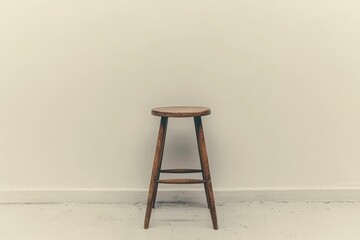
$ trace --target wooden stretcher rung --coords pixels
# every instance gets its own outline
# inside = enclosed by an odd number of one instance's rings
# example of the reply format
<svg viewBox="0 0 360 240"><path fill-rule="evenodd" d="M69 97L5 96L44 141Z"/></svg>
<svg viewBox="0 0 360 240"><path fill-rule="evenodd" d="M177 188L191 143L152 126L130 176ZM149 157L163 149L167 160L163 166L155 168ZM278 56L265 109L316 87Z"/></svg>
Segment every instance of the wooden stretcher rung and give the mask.
<svg viewBox="0 0 360 240"><path fill-rule="evenodd" d="M159 183L168 184L194 184L205 183L205 180L199 179L164 179L156 181Z"/></svg>
<svg viewBox="0 0 360 240"><path fill-rule="evenodd" d="M202 172L202 170L200 169L164 169L159 171L162 173L195 173Z"/></svg>

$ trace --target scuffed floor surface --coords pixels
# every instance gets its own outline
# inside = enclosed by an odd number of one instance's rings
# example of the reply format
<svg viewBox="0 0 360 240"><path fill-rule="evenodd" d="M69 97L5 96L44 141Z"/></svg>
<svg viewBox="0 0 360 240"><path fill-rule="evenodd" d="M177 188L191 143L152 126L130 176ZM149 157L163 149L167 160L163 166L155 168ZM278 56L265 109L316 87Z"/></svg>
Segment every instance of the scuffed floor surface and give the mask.
<svg viewBox="0 0 360 240"><path fill-rule="evenodd" d="M133 240L151 239L162 240L174 240L227 239L266 240L299 239L304 240L314 239L318 240L322 239L333 240L360 239L360 203L235 203L217 204L219 224L219 230L213 230L208 209L202 204L186 204L166 203L158 204L153 212L149 229L145 231L142 227L145 209L145 203L135 204L6 204L0 205L0 238L6 240L87 240L97 239L106 240Z"/></svg>

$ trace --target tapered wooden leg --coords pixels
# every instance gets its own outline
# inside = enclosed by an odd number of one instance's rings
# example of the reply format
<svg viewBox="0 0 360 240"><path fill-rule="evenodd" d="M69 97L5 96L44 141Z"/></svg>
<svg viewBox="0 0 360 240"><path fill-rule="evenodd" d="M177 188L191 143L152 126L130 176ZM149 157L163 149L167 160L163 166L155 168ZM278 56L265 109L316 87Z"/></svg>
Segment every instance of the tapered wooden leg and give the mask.
<svg viewBox="0 0 360 240"><path fill-rule="evenodd" d="M152 203L152 208L156 207L155 206L156 198L157 197L158 183L157 181L159 180L161 167L162 163L163 156L165 144L166 137L167 127L168 118L167 118L163 120L166 121L166 122L164 126L165 129L164 130L162 144L160 151L161 151L160 156L160 162L158 167L158 171L155 183L155 188Z"/></svg>
<svg viewBox="0 0 360 240"><path fill-rule="evenodd" d="M194 116L195 129L196 133L197 143L199 155L203 179L205 180L205 174L204 170L203 161L201 160L202 156L201 154L200 145L201 145L199 136L198 131L198 124L196 119ZM210 209L209 197L208 192L207 184L205 182L204 185L205 191L207 203L208 208Z"/></svg>
<svg viewBox="0 0 360 240"><path fill-rule="evenodd" d="M211 217L214 230L218 229L217 216L216 212L214 196L212 186L211 179L210 170L205 142L204 132L203 129L201 117L194 117L195 121L195 125L198 142L199 143L200 161L202 162L202 166L204 175L205 185L205 190L207 193L208 202L210 210Z"/></svg>
<svg viewBox="0 0 360 240"><path fill-rule="evenodd" d="M149 225L151 214L155 194L158 176L159 176L161 161L162 155L165 139L167 126L168 118L166 117L161 117L161 119L158 136L157 141L156 149L154 159L151 178L150 183L148 196L147 203L146 213L145 214L144 227L146 230L149 226Z"/></svg>

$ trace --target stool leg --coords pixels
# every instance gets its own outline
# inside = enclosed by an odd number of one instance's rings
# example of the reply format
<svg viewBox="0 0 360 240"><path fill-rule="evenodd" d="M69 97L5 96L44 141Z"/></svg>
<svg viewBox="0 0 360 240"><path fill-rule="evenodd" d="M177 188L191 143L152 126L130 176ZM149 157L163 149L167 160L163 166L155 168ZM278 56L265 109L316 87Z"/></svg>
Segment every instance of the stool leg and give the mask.
<svg viewBox="0 0 360 240"><path fill-rule="evenodd" d="M205 141L204 133L202 123L201 117L194 117L195 121L195 126L199 145L200 157L201 155L200 160L202 163L203 170L204 174L205 186L206 184L205 190L207 193L208 198L208 202L210 206L210 212L214 230L218 229L217 217L215 205L213 192L211 180L210 170L206 148Z"/></svg>
<svg viewBox="0 0 360 240"><path fill-rule="evenodd" d="M156 190L157 180L160 170L161 158L163 150L165 139L167 126L168 118L166 117L161 117L161 120L158 135L156 148L153 165L152 172L149 189L147 203L146 213L145 216L144 227L146 230L149 226L150 219L151 215L152 207Z"/></svg>
<svg viewBox="0 0 360 240"><path fill-rule="evenodd" d="M167 122L164 123L164 129L162 143L160 151L161 151L160 156L160 160L158 168L158 171L155 183L155 188L152 203L152 208L156 207L155 206L156 198L157 196L158 184L157 180L158 181L160 177L160 172L162 163L163 155L164 151L165 143L167 128L168 119L167 117L162 120Z"/></svg>
<svg viewBox="0 0 360 240"><path fill-rule="evenodd" d="M198 124L196 118L194 117L195 128L197 141L199 155L203 179L205 180L205 175L203 163L202 158L200 147L200 145L201 145L199 136L198 131ZM204 187L206 196L207 204L207 205L210 210L210 205L208 192L208 188L206 183L204 183Z"/></svg>

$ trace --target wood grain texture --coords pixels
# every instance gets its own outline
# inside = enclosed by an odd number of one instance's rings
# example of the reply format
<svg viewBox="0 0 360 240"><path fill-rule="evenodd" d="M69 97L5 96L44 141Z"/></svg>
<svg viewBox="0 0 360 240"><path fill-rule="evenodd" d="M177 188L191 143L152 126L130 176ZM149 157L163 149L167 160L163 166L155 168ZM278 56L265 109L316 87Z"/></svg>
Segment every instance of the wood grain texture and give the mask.
<svg viewBox="0 0 360 240"><path fill-rule="evenodd" d="M164 123L163 123L165 127L164 131L163 135L164 134L162 142L162 145L160 151L161 151L160 156L160 162L157 171L157 175L155 184L153 197L152 204L152 208L156 207L155 206L156 198L157 196L158 184L157 180L159 180L160 176L162 162L164 150L166 137L167 127L168 122L168 118L166 117L161 117L161 124L164 120Z"/></svg>
<svg viewBox="0 0 360 240"><path fill-rule="evenodd" d="M211 114L211 110L209 108L205 107L176 106L172 106L170 107L160 107L152 109L152 114L156 116L169 117L178 117L176 118L186 117L205 116Z"/></svg>
<svg viewBox="0 0 360 240"><path fill-rule="evenodd" d="M217 215L216 213L214 196L213 192L207 153L201 116L210 115L210 109L203 107L167 107L163 108L157 108L152 110L152 113L157 116L161 116L160 124L155 153L150 183L146 210L144 224L144 228L148 229L152 210L155 204L158 186L159 183L166 184L204 184L207 202L209 208L214 229L218 229ZM198 148L201 166L201 169L167 169L161 170L161 166L163 157L165 142L168 121L168 117L194 117L194 121ZM160 173L196 173L201 171L203 179L163 179L159 180L160 176Z"/></svg>
<svg viewBox="0 0 360 240"><path fill-rule="evenodd" d="M199 124L197 118L194 117L195 132L196 132L197 143L199 155L202 173L203 180L204 178L205 180L205 175L204 168L203 164L201 151L200 148L201 143L200 141L198 127ZM208 191L207 184L204 183L204 187L206 196L207 204L207 205L210 210L210 205Z"/></svg>
<svg viewBox="0 0 360 240"><path fill-rule="evenodd" d="M205 190L207 194L207 197L210 210L211 217L214 229L217 230L218 228L217 216L216 212L214 196L213 192L211 179L210 170L205 142L205 138L202 123L201 117L196 117L194 118L195 124L196 134L198 142L198 146L200 155L200 159L203 171L203 175L205 182Z"/></svg>
<svg viewBox="0 0 360 240"><path fill-rule="evenodd" d="M144 224L144 228L147 229L149 225L151 214L151 213L155 199L155 195L157 191L157 181L159 177L159 175L161 163L166 135L168 118L166 117L162 117L161 119L158 136L153 165L150 183L146 210Z"/></svg>

